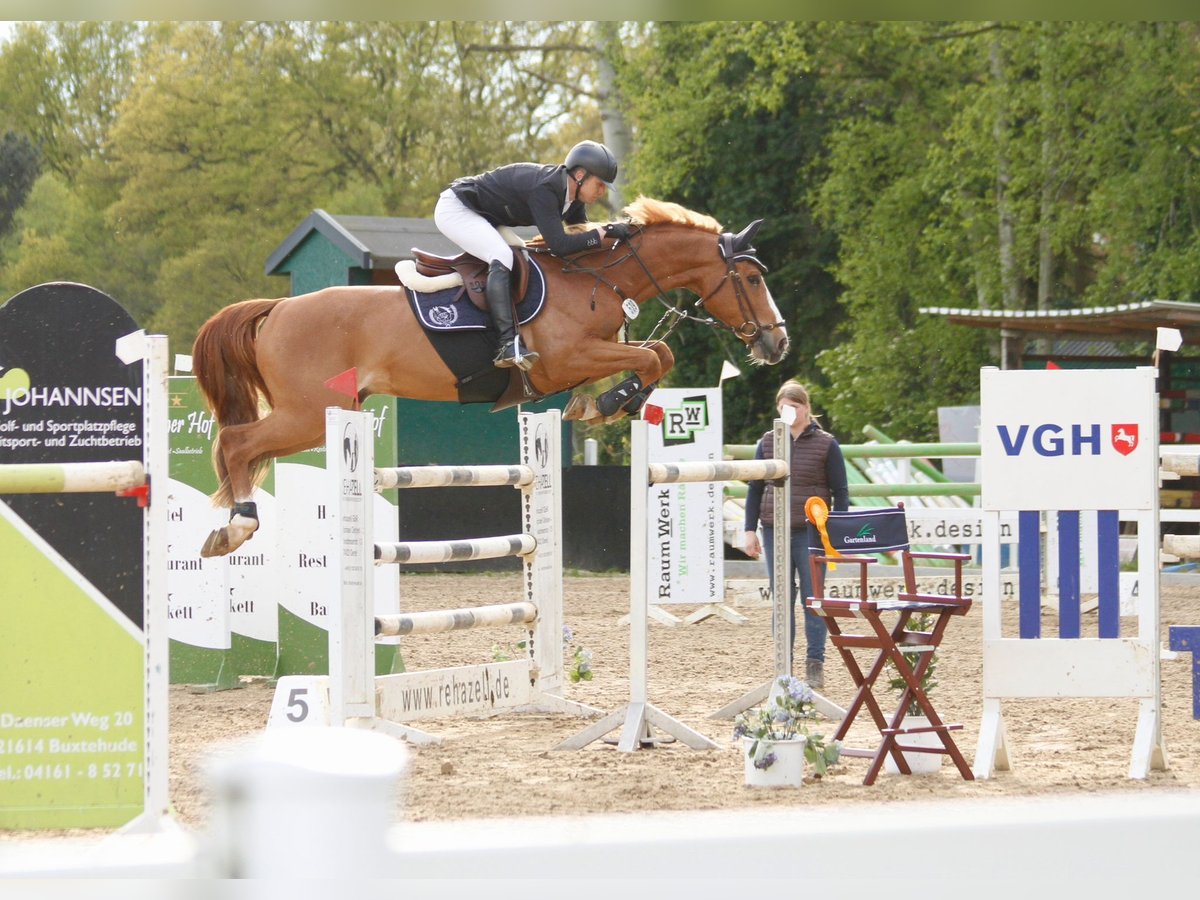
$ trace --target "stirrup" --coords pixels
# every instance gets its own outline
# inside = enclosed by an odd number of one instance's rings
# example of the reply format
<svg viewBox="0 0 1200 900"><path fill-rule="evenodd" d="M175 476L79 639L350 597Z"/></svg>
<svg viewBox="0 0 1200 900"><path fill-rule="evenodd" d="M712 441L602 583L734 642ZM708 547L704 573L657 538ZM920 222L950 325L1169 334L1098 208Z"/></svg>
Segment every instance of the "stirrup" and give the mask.
<svg viewBox="0 0 1200 900"><path fill-rule="evenodd" d="M520 338L518 334L510 341L503 343L493 361L493 365L498 368L518 367L523 371L529 371L540 356L536 351L521 351Z"/></svg>

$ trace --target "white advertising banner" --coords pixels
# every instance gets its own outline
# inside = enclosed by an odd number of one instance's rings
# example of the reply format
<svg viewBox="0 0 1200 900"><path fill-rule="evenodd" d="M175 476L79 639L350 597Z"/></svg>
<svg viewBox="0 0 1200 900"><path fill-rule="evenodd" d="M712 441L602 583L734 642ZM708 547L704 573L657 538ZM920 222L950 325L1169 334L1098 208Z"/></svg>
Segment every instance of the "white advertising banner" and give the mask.
<svg viewBox="0 0 1200 900"><path fill-rule="evenodd" d="M1158 442L1154 368L1144 367L1135 369L1093 370L981 370L981 424L982 508L989 510L1039 510L1150 509L1155 502Z"/></svg>
<svg viewBox="0 0 1200 900"><path fill-rule="evenodd" d="M724 596L723 484L719 483L685 483L653 486L650 495L647 558L647 588L651 605L722 603ZM719 461L723 456L722 396L719 388L672 388L655 390L649 401L665 410L661 426L649 430L648 462Z"/></svg>

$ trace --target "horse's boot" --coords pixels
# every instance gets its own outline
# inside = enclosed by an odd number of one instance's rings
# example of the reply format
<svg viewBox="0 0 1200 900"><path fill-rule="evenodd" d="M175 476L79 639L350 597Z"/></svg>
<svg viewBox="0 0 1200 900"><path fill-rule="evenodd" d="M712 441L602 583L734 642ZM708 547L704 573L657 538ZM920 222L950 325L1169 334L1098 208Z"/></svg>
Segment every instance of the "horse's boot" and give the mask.
<svg viewBox="0 0 1200 900"><path fill-rule="evenodd" d="M650 395L657 386L657 381L635 392L629 400L621 406L623 411L630 415L637 415L641 410Z"/></svg>
<svg viewBox="0 0 1200 900"><path fill-rule="evenodd" d="M599 396L596 401L599 412L606 417L611 416L632 402L636 402L637 395L644 389L638 376L632 376ZM638 403L635 409L641 409ZM643 403L646 397L642 397Z"/></svg>
<svg viewBox="0 0 1200 900"><path fill-rule="evenodd" d="M493 260L489 266L485 295L492 320L500 335L500 347L493 362L496 367L505 368L516 366L526 371L537 361L539 354L533 351L522 351L520 337L515 327L513 302L511 296L511 273L501 262Z"/></svg>

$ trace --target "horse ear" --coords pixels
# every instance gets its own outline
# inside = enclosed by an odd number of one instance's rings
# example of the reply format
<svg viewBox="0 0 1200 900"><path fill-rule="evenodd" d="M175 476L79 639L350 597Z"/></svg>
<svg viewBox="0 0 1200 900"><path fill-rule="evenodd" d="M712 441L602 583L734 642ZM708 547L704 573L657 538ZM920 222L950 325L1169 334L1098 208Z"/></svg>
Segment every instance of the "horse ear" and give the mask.
<svg viewBox="0 0 1200 900"><path fill-rule="evenodd" d="M745 229L735 236L733 243L735 251L740 251L750 248L754 237L764 220L759 219L751 222Z"/></svg>

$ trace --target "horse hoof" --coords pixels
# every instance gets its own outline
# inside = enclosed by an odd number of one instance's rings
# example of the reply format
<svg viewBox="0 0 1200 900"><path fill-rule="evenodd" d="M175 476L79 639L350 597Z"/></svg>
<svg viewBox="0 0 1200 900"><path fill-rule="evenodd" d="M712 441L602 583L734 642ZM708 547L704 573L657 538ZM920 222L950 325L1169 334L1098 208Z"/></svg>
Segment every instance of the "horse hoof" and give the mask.
<svg viewBox="0 0 1200 900"><path fill-rule="evenodd" d="M208 558L226 555L234 549L230 544L227 529L223 527L212 531L205 541L200 552L201 557Z"/></svg>
<svg viewBox="0 0 1200 900"><path fill-rule="evenodd" d="M594 399L590 396L577 394L572 396L564 410L562 417L564 421L579 420L587 421L598 415Z"/></svg>
<svg viewBox="0 0 1200 900"><path fill-rule="evenodd" d="M258 528L258 520L235 514L227 525L212 531L206 540L201 550L201 557L207 558L226 555L237 549L249 539Z"/></svg>

